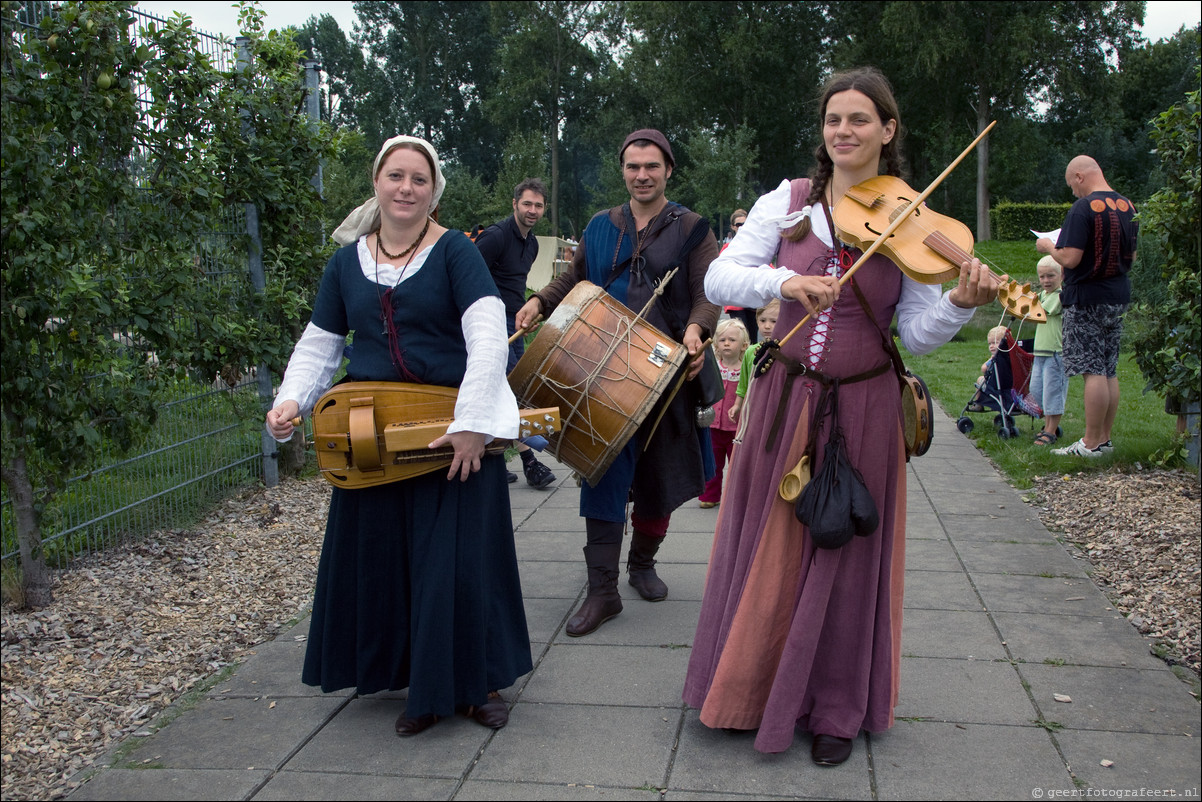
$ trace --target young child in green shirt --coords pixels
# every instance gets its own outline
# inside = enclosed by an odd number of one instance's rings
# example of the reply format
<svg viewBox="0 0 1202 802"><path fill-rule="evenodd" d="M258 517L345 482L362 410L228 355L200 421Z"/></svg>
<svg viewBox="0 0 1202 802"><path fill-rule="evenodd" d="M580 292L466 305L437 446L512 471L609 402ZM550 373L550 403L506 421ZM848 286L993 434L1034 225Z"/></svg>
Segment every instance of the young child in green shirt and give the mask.
<svg viewBox="0 0 1202 802"><path fill-rule="evenodd" d="M1041 403L1044 416L1044 428L1033 440L1038 445L1050 445L1057 442L1059 423L1064 411L1068 385L1062 358L1062 307L1060 297L1062 278L1061 266L1050 256L1044 256L1037 264L1038 279L1041 289L1039 295L1040 303L1047 315L1047 323L1039 324L1036 328L1033 365L1030 384L1031 395Z"/></svg>

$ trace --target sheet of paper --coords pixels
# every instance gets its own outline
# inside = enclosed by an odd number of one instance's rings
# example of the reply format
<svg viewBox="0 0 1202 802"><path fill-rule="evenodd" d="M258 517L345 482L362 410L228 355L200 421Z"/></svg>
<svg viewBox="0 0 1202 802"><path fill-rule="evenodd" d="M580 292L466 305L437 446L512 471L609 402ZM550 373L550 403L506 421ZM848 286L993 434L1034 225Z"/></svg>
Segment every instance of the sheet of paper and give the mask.
<svg viewBox="0 0 1202 802"><path fill-rule="evenodd" d="M1058 240L1061 230L1060 228L1049 232L1040 232L1030 229L1037 239L1046 238L1050 239L1055 244Z"/></svg>

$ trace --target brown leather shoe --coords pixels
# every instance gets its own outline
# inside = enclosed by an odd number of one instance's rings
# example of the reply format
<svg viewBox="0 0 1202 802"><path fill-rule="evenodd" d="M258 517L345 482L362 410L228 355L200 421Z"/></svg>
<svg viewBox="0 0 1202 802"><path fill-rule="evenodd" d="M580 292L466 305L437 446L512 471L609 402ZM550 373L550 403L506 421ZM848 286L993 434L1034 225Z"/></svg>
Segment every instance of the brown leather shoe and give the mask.
<svg viewBox="0 0 1202 802"><path fill-rule="evenodd" d="M850 757L853 747L852 739L828 735L818 734L814 736L811 750L813 762L821 766L834 766L842 764Z"/></svg>
<svg viewBox="0 0 1202 802"><path fill-rule="evenodd" d="M492 729L501 729L509 722L509 708L503 698L497 692L491 692L485 704L474 708L471 713L471 717L479 724Z"/></svg>
<svg viewBox="0 0 1202 802"><path fill-rule="evenodd" d="M621 600L615 593L611 596L593 595L588 596L576 613L568 622L565 629L566 633L572 637L579 637L590 633L597 629L600 625L621 613L623 608Z"/></svg>
<svg viewBox="0 0 1202 802"><path fill-rule="evenodd" d="M435 724L440 719L437 715L429 714L413 718L409 718L403 713L397 720L395 725L396 733L400 736L410 736L415 735L427 729Z"/></svg>
<svg viewBox="0 0 1202 802"><path fill-rule="evenodd" d="M617 585L621 544L619 538L618 542L588 544L583 549L588 569L588 588L586 599L568 622L565 629L568 636L579 637L594 631L603 623L619 614L623 608ZM620 534L622 524L606 522L586 518L586 528L591 539L601 530L615 527Z"/></svg>

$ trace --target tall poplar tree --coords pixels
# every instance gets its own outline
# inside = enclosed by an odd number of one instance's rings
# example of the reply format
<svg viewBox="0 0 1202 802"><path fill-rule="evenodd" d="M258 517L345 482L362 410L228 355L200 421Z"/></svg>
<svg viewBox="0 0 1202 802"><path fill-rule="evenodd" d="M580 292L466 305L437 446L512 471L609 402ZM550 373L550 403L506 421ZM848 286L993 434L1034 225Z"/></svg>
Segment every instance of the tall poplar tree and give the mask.
<svg viewBox="0 0 1202 802"><path fill-rule="evenodd" d="M742 0L735 2L633 2L625 5L631 49L623 65L628 79L638 87L634 102L647 104L643 110L650 119L658 119L674 143L707 133L713 141L741 141L748 136L758 151L758 160L753 156L745 180L759 191L771 189L785 177L794 177L808 168L817 138L815 99L821 85L824 27L823 4L794 2L765 3ZM685 162L690 154L681 153L679 160Z"/></svg>
<svg viewBox="0 0 1202 802"><path fill-rule="evenodd" d="M544 133L550 153L550 200L548 213L552 235L559 236L561 232L559 207L561 136L568 115L586 115L590 84L599 67L599 58L590 46L598 42L602 24L601 7L598 3L554 0L528 0L523 2L497 3L494 12L494 27L502 36L500 48L501 77L488 104L490 117L510 133L534 126Z"/></svg>
<svg viewBox="0 0 1202 802"><path fill-rule="evenodd" d="M371 147L396 134L418 135L433 143L440 155L478 174L495 175L506 133L497 131L485 115L484 94L496 81L498 38L493 34L489 4L439 1L355 2L354 7L359 20L352 40L369 53L363 78L356 84L358 122Z"/></svg>

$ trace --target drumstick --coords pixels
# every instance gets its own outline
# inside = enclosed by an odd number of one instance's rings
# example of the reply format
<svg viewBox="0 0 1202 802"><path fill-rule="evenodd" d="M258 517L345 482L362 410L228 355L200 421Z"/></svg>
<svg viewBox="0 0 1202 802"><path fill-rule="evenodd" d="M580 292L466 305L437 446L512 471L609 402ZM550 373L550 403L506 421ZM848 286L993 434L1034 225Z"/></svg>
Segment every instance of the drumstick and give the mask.
<svg viewBox="0 0 1202 802"><path fill-rule="evenodd" d="M539 323L542 319L542 314L537 314L530 322L527 326L516 331L512 336L508 338L508 344L513 344L517 339L533 329L535 325Z"/></svg>
<svg viewBox="0 0 1202 802"><path fill-rule="evenodd" d="M686 369L682 371L680 375L668 396L667 401L662 404L660 413L655 420L647 436L647 441L644 450L648 447L652 438L668 407L682 386L688 375L687 364ZM700 355L704 353L704 348L708 348L713 341L712 337L702 343L702 347L697 353Z"/></svg>

